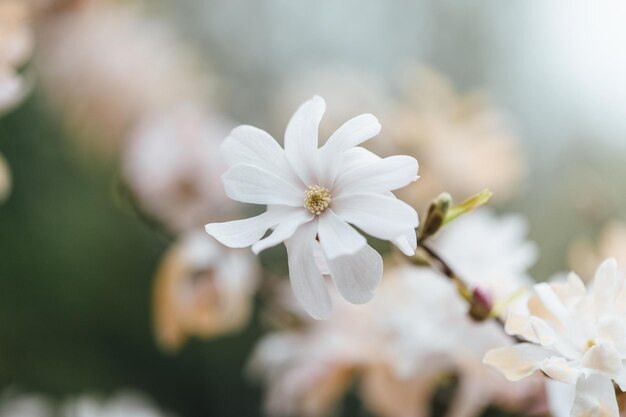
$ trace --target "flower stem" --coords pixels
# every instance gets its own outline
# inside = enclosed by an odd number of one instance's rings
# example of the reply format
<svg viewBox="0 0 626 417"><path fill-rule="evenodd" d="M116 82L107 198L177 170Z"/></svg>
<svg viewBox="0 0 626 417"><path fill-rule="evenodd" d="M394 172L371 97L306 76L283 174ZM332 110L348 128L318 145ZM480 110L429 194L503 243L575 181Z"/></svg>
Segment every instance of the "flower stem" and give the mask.
<svg viewBox="0 0 626 417"><path fill-rule="evenodd" d="M462 298L468 303L470 308L469 313L472 318L478 321L483 321L487 319L493 319L501 326L504 332L505 327L505 323L500 315L491 315L492 307L490 306L484 310L485 305L480 302L483 300L477 299L476 289L474 289L458 275L452 267L434 250L422 241L418 241L417 245L427 256L426 260L429 266L448 278L453 282ZM509 335L518 343L525 341L517 336ZM484 308L476 309L477 305ZM478 315L474 314L477 310L480 314Z"/></svg>

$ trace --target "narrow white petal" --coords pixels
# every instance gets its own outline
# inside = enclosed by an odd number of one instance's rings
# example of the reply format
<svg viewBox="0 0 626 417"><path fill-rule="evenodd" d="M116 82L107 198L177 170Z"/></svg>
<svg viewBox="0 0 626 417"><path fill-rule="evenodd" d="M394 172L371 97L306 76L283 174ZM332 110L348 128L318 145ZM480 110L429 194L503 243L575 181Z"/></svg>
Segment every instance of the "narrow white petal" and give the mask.
<svg viewBox="0 0 626 417"><path fill-rule="evenodd" d="M342 163L342 154L346 151L372 138L380 133L381 126L376 117L370 114L363 114L350 119L334 132L324 145L320 149L319 158L320 170L331 184L335 180L340 166L345 167Z"/></svg>
<svg viewBox="0 0 626 417"><path fill-rule="evenodd" d="M351 148L357 146L379 134L381 130L381 126L377 118L371 114L361 114L349 120L336 130L322 147L323 152L327 152L331 154L342 152Z"/></svg>
<svg viewBox="0 0 626 417"><path fill-rule="evenodd" d="M305 311L314 318L320 320L329 318L332 311L332 306L330 297L324 279L316 265L313 252L313 246L316 233L316 226L315 222L309 222L304 224L296 231L292 237L285 242L287 250L290 279L293 291L296 297L302 305Z"/></svg>
<svg viewBox="0 0 626 417"><path fill-rule="evenodd" d="M613 258L609 258L602 263L598 268L595 275L592 289L591 289L598 314L600 314L608 308L610 308L612 303L618 294L620 289L618 285L620 282L617 261Z"/></svg>
<svg viewBox="0 0 626 417"><path fill-rule="evenodd" d="M379 253L366 244L363 248L353 255L342 256L334 259L328 259L327 262L334 282L343 298L349 302L355 304L362 304L371 301L374 296L374 291L379 285L382 277L383 269L383 260Z"/></svg>
<svg viewBox="0 0 626 417"><path fill-rule="evenodd" d="M286 205L296 207L300 207L303 205L304 191L298 188L288 181L259 167L245 164L239 164L230 168L222 177L226 193L231 199L242 202L257 204Z"/></svg>
<svg viewBox="0 0 626 417"><path fill-rule="evenodd" d="M540 366L543 360L552 356L554 352L533 344L527 343L521 343L516 345L504 347L488 351L482 362L491 366L502 373L506 378L512 381L516 381L528 376L537 370Z"/></svg>
<svg viewBox="0 0 626 417"><path fill-rule="evenodd" d="M418 217L414 208L394 197L376 194L352 194L334 198L331 204L332 210L343 220L354 225L370 235L382 239L389 240L405 236L418 226Z"/></svg>
<svg viewBox="0 0 626 417"><path fill-rule="evenodd" d="M296 111L289 122L285 134L285 149L287 157L291 165L301 179L308 186L318 184L318 168L317 163L318 147L318 134L319 124L325 111L326 105L324 100L320 96L315 96L301 105Z"/></svg>
<svg viewBox="0 0 626 417"><path fill-rule="evenodd" d="M205 226L207 233L212 236L224 245L234 248L243 248L251 245L263 237L268 229L275 226L286 213L294 209L287 207L275 207L257 216L245 219L220 223L212 223Z"/></svg>
<svg viewBox="0 0 626 417"><path fill-rule="evenodd" d="M367 244L365 238L352 227L344 221L339 218L332 210L327 209L319 218L318 233L320 243L328 260L347 255L354 255Z"/></svg>
<svg viewBox="0 0 626 417"><path fill-rule="evenodd" d="M345 193L361 193L365 192L382 193L395 190L403 187L416 180L417 180L418 164L416 159L409 156L400 155L381 159L372 163L363 163L351 170L341 173L338 177L333 188L333 193L339 196Z"/></svg>
<svg viewBox="0 0 626 417"><path fill-rule="evenodd" d="M303 187L304 186L291 167L287 159L285 151L281 148L277 141L266 132L253 126L241 125L232 130L230 134L221 145L221 152L228 166L233 166L239 164L246 164L256 166L290 181L295 185Z"/></svg>
<svg viewBox="0 0 626 417"><path fill-rule="evenodd" d="M579 379L576 385L576 393L573 405L570 414L571 417L586 417L590 416L599 417L619 417L619 412L614 388L610 378L595 374L585 377L583 374Z"/></svg>
<svg viewBox="0 0 626 417"><path fill-rule="evenodd" d="M266 249L277 245L290 238L295 232L299 226L313 219L314 215L304 208L294 208L292 213L287 214L280 222L271 234L267 237L257 242L252 245L252 251L257 254Z"/></svg>

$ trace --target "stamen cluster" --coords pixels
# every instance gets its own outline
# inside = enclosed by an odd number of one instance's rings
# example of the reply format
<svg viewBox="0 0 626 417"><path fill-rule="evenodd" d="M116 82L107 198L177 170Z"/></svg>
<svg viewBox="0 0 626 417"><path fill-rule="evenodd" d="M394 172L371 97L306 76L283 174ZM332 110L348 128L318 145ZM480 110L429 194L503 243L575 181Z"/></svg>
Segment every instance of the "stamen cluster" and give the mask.
<svg viewBox="0 0 626 417"><path fill-rule="evenodd" d="M304 196L304 206L312 213L316 215L320 215L329 205L331 201L331 195L330 191L323 187L316 185L312 186L309 186Z"/></svg>

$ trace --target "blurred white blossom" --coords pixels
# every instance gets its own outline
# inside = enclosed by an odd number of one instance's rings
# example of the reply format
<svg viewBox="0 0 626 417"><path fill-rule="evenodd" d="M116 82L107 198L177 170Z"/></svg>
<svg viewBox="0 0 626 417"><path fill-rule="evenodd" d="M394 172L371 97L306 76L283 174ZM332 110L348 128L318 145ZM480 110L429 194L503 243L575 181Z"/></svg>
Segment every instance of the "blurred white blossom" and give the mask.
<svg viewBox="0 0 626 417"><path fill-rule="evenodd" d="M107 399L103 399L93 395L84 395L67 401L61 408L59 416L62 417L171 417L171 415L160 411L150 400L139 394L128 392L121 392Z"/></svg>
<svg viewBox="0 0 626 417"><path fill-rule="evenodd" d="M256 289L259 282L260 269L254 256L246 251L224 248L201 230L182 235L165 255L157 273L154 288L154 317L157 340L162 347L169 350L175 350L181 347L189 336L211 338L239 330L246 325L251 314Z"/></svg>
<svg viewBox="0 0 626 417"><path fill-rule="evenodd" d="M0 4L0 113L12 107L21 101L28 89L25 79L19 72L20 67L29 59L32 53L34 41L31 25L31 14L30 3L25 0L2 0Z"/></svg>
<svg viewBox="0 0 626 417"><path fill-rule="evenodd" d="M53 402L48 398L44 396L30 394L30 395L14 392L9 390L0 396L0 417L53 417Z"/></svg>
<svg viewBox="0 0 626 417"><path fill-rule="evenodd" d="M528 302L527 314L513 313L507 319L507 332L521 337L528 342L492 350L485 357L485 363L492 365L512 381L520 380L540 370L549 377L571 386L575 393L571 396L570 413L571 417L581 417L591 415L615 417L619 415L614 383L623 391L626 387L626 368L622 365L626 357L626 329L623 319L626 309L626 288L623 275L618 272L617 262L610 258L598 268L591 286L587 290L579 277L571 272L566 281L535 284L535 290Z"/></svg>
<svg viewBox="0 0 626 417"><path fill-rule="evenodd" d="M228 133L230 124L198 106L183 105L166 113L153 116L142 121L133 132L123 155L123 165L124 175L140 207L150 216L166 226L170 231L178 233L194 229L213 220L223 219L233 209L234 205L224 192L220 177L227 168L219 154L219 145Z"/></svg>
<svg viewBox="0 0 626 417"><path fill-rule="evenodd" d="M257 348L250 363L250 370L267 385L266 406L269 414L275 416L299 415L317 417L331 414L355 380L363 403L374 415L386 417L409 416L429 416L433 393L451 376L458 376L458 386L447 413L451 417L470 417L479 415L488 405L495 405L506 409L538 412L544 409L541 378L528 380L523 384L513 384L482 364L482 358L489 349L513 343L495 322L475 323L468 317L466 304L459 296L453 283L430 269L400 264L388 270L374 300L365 306L356 306L343 302L335 294L334 301L339 311L326 321L307 321L303 327L271 333L263 339ZM527 270L534 262L536 255L534 245L526 240L524 222L513 216L498 218L486 209L459 218L443 230L437 242L438 251L465 274L476 274L469 279L472 284L498 294L511 294L528 284ZM293 309L291 302L280 300L287 309ZM492 244L489 233L498 231ZM485 249L486 256L477 256ZM475 229L485 233L474 234ZM491 265L497 265L497 274Z"/></svg>
<svg viewBox="0 0 626 417"><path fill-rule="evenodd" d="M316 96L300 106L286 128L284 149L266 132L250 126L241 126L233 130L222 146L222 152L230 168L223 177L226 194L236 201L268 205L267 211L257 217L226 223L213 223L206 226L207 232L229 247L251 247L255 254L284 242L287 248L290 278L294 292L306 311L317 319L329 318L333 307L322 274L330 273L341 295L350 302L360 304L371 300L382 276L382 258L350 224L375 237L392 241L407 255L413 254L416 246L415 229L419 222L416 211L391 193L417 179L418 163L413 157L395 156L382 159L358 146L379 133L381 127L374 115L366 114L355 117L344 124L318 150L318 127L325 109L325 100ZM262 238L270 227L274 229L268 237Z"/></svg>
<svg viewBox="0 0 626 417"><path fill-rule="evenodd" d="M85 143L89 149L111 153L116 151L138 121L155 114L161 114L186 102L202 102L207 92L207 79L202 76L198 59L175 35L168 24L152 17L136 5L98 0L78 1L72 7L60 8L41 17L38 27L38 82L55 110L60 110L69 126Z"/></svg>

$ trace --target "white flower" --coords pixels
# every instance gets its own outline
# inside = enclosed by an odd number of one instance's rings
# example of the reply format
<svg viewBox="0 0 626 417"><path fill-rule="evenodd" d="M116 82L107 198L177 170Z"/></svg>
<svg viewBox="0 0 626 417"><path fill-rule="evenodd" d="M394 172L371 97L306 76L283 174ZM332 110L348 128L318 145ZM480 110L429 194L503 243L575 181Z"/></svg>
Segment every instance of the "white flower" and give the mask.
<svg viewBox="0 0 626 417"><path fill-rule="evenodd" d="M194 231L182 235L166 254L158 270L154 286L154 314L156 335L159 343L165 349L174 350L179 349L190 335L211 338L239 330L246 325L252 312L253 298L258 284L259 268L255 258L247 251L225 248L202 231Z"/></svg>
<svg viewBox="0 0 626 417"><path fill-rule="evenodd" d="M618 271L617 262L610 258L598 268L591 287L588 291L579 277L572 272L565 282L543 283L535 285L535 292L528 301L528 314L511 314L507 320L507 331L529 341L487 352L484 361L499 370L510 380L519 380L539 370L554 380L577 386L570 414L572 417L585 416L619 416L613 382L623 391L626 387L626 368L622 365L626 359L626 288L623 277Z"/></svg>
<svg viewBox="0 0 626 417"><path fill-rule="evenodd" d="M328 318L333 307L321 272L329 272L342 296L352 303L364 303L371 300L382 275L382 258L350 224L375 237L392 241L407 255L413 255L416 245L415 229L418 224L418 216L414 209L396 198L391 192L417 180L418 161L408 156L394 156L382 159L358 146L380 132L380 125L374 116L366 114L351 119L339 128L322 147L318 148L318 127L325 109L325 100L316 96L299 107L287 126L284 149L266 132L250 126L241 126L233 130L222 146L223 154L230 168L222 177L227 195L237 201L267 205L267 211L256 217L232 222L206 225L207 232L229 247L251 247L255 253L284 242L287 248L290 277L294 292L306 311L316 319ZM314 252L322 253L329 271L320 271ZM274 229L270 235L263 238L268 229Z"/></svg>

